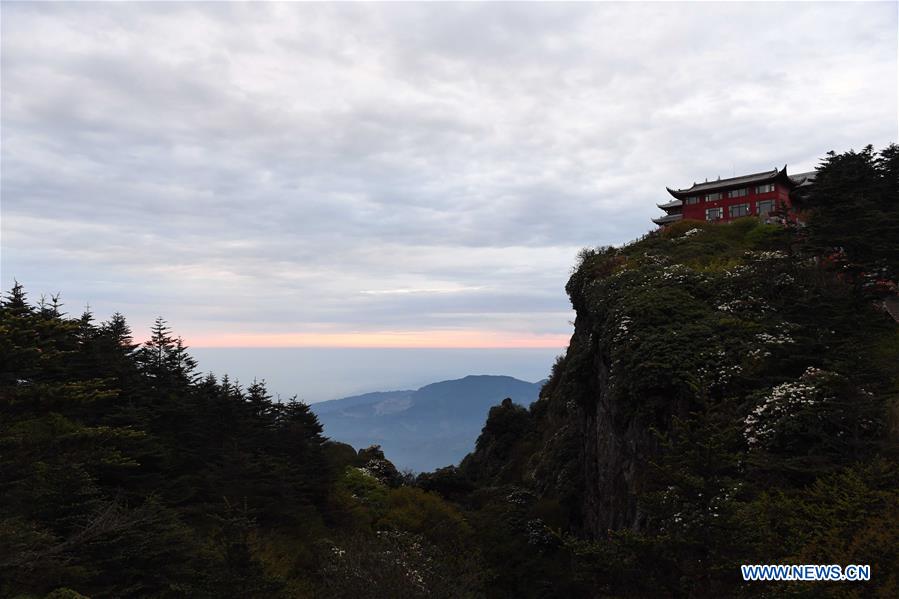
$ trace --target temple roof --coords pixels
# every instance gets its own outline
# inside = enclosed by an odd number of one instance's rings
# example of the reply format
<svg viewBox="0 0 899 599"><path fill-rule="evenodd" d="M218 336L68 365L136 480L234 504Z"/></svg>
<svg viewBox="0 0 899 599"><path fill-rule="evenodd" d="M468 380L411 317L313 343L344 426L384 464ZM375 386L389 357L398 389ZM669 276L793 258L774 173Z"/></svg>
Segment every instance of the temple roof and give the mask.
<svg viewBox="0 0 899 599"><path fill-rule="evenodd" d="M795 182L799 186L807 186L811 185L814 181L816 177L817 171L810 171L788 176L789 178Z"/></svg>
<svg viewBox="0 0 899 599"><path fill-rule="evenodd" d="M676 199L663 204L657 204L658 208L668 211L667 210L674 208L682 207L683 203L682 200Z"/></svg>
<svg viewBox="0 0 899 599"><path fill-rule="evenodd" d="M650 219L656 224L661 225L667 224L678 221L682 219L682 215L683 214L679 213L665 215L657 218Z"/></svg>
<svg viewBox="0 0 899 599"><path fill-rule="evenodd" d="M682 200L689 196L698 194L739 187L752 184L780 182L792 189L805 181L796 181L786 174L786 164L782 170L775 169L768 171L713 181L709 181L698 184L694 182L690 188L677 190L666 188L671 195Z"/></svg>

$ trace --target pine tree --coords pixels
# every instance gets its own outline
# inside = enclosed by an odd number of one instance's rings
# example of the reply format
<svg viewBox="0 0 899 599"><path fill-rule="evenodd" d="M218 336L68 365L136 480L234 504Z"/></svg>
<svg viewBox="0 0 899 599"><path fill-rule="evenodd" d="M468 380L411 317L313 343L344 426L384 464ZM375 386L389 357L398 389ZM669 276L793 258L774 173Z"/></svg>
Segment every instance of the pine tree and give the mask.
<svg viewBox="0 0 899 599"><path fill-rule="evenodd" d="M899 245L893 241L899 237L899 182L897 178L897 147L894 143L877 154L870 145L859 152L850 151L842 154L830 152L820 165L808 198L801 207L811 212L808 222L809 250L825 256L838 248L847 256L848 262L842 269L857 275L886 268L885 274L895 279L899 274Z"/></svg>

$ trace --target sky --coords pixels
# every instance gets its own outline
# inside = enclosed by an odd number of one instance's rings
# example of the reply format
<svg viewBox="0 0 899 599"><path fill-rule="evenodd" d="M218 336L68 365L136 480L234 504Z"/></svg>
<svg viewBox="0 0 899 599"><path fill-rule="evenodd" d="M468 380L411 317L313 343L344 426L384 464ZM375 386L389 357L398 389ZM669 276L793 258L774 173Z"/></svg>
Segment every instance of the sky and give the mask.
<svg viewBox="0 0 899 599"><path fill-rule="evenodd" d="M298 4L266 3L2 3L2 80L0 281L5 289L20 280L33 297L60 292L67 310L78 314L87 303L100 320L120 310L141 338L159 314L193 347L564 349L574 316L563 288L580 247L624 243L649 231L668 187L685 187L705 178L762 171L787 164L789 172L810 171L827 151L885 145L897 140L897 3Z"/></svg>

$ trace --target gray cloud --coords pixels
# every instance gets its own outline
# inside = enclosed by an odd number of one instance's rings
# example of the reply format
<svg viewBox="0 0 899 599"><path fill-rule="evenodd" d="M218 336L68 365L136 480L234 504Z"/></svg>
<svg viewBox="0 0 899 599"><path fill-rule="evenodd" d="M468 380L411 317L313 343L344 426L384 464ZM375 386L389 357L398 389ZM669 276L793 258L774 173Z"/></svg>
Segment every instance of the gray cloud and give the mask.
<svg viewBox="0 0 899 599"><path fill-rule="evenodd" d="M15 276L36 292L63 291L73 311L89 301L100 315L123 309L139 328L162 312L187 336L217 331L480 329L539 334L568 331L564 283L578 247L624 242L645 232L667 185L682 186L705 177L760 170L787 163L794 170L808 170L828 150L890 143L896 137L896 10L890 3L834 4L261 4L15 4L4 5L2 52L2 283L7 289Z"/></svg>

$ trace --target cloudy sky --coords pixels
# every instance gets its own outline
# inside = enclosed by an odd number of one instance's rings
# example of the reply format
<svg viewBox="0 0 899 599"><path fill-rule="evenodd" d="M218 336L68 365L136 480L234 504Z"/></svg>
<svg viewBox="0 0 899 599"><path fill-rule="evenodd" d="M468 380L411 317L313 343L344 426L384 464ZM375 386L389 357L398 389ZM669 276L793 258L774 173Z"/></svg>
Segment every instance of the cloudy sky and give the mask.
<svg viewBox="0 0 899 599"><path fill-rule="evenodd" d="M565 347L572 316L563 288L579 247L622 243L648 231L667 187L787 165L793 173L811 169L826 151L885 145L897 138L897 3L617 4L64 4L4 2L2 9L2 285L22 281L33 296L61 291L68 310L78 313L88 301L99 318L121 310L140 333L161 313L192 346L469 347Z"/></svg>

